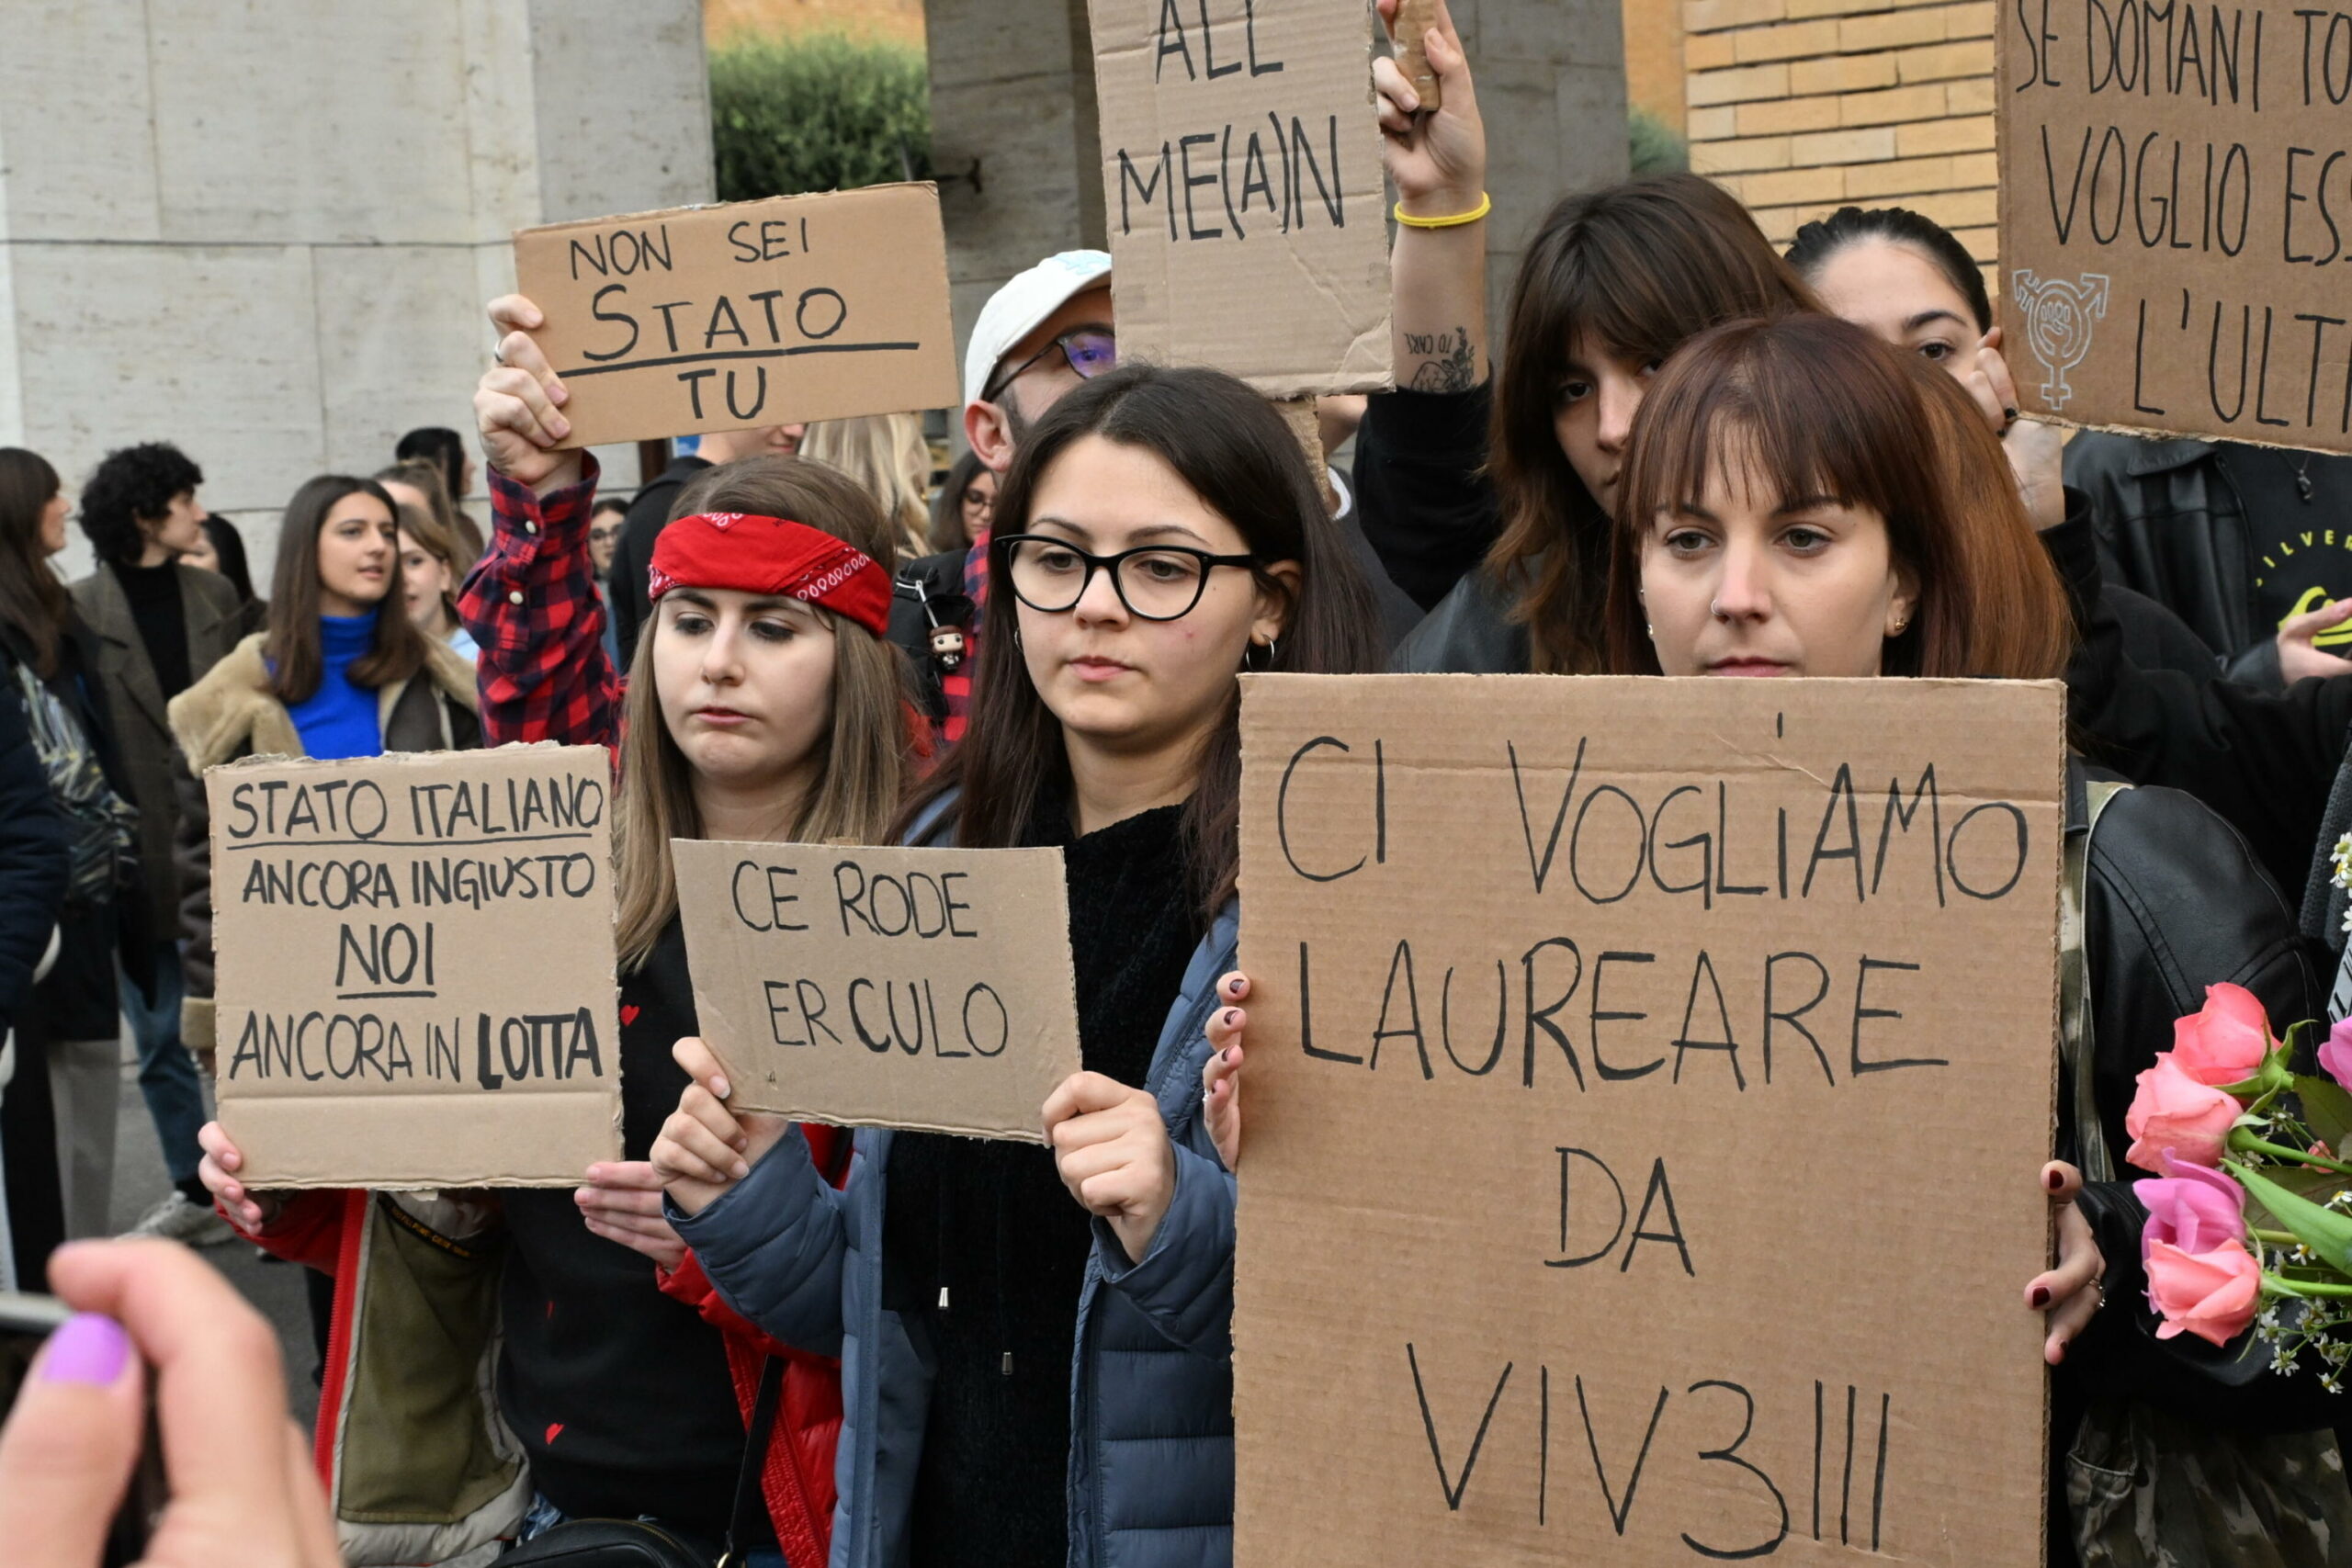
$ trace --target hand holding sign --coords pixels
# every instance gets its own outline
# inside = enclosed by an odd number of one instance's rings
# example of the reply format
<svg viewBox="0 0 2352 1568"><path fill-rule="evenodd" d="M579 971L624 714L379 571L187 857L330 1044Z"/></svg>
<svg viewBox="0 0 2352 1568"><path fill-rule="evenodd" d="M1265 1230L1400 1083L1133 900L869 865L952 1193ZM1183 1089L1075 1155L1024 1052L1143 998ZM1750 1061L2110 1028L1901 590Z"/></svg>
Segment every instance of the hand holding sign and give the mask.
<svg viewBox="0 0 2352 1568"><path fill-rule="evenodd" d="M1083 1072L1069 1077L1046 1101L1043 1111L1046 1134L1054 1148L1060 1176L1080 1204L1109 1224L1132 1263L1142 1260L1173 1197L1175 1179L1173 1150L1154 1096L1098 1073Z"/></svg>
<svg viewBox="0 0 2352 1568"><path fill-rule="evenodd" d="M1474 209L1485 195L1487 141L1464 52L1444 1L1377 0L1380 16L1394 36L1399 51L1396 58L1376 58L1373 64L1374 87L1384 140L1384 164L1406 213L1419 217L1449 216ZM1423 56L1437 91L1422 93L1409 76L1410 54ZM1408 29L1424 17L1425 34L1408 36Z"/></svg>
<svg viewBox="0 0 2352 1568"><path fill-rule="evenodd" d="M682 1094L679 1108L668 1118L650 1154L650 1166L663 1178L672 1198L689 1214L696 1213L750 1173L751 1166L780 1142L789 1125L784 1118L729 1109L732 1087L708 1046L699 1039L686 1037L673 1045L673 1057L694 1080Z"/></svg>
<svg viewBox="0 0 2352 1568"><path fill-rule="evenodd" d="M1221 1161L1228 1171L1238 1170L1241 1134L1239 1076L1244 1061L1243 1034L1248 1023L1246 1012L1238 1005L1221 1008L1210 1016L1205 1031L1212 1053L1203 1070L1203 1114L1205 1127ZM1235 971L1219 981L1219 999L1237 1004L1249 995L1248 976Z"/></svg>
<svg viewBox="0 0 2352 1568"><path fill-rule="evenodd" d="M496 364L484 373L474 398L478 432L486 460L500 474L543 495L580 481L582 462L577 451L556 449L571 427L559 410L571 397L529 332L544 325L544 315L531 300L516 293L492 299L487 309L492 326L500 333Z"/></svg>

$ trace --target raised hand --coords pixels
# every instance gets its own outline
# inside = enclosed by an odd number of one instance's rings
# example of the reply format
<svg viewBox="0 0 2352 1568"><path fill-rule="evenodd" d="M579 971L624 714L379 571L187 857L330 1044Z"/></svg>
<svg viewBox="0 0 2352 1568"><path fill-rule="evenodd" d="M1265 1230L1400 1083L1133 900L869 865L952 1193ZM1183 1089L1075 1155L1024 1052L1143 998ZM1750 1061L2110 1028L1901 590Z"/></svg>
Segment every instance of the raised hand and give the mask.
<svg viewBox="0 0 2352 1568"><path fill-rule="evenodd" d="M496 364L484 372L473 398L478 431L486 460L502 475L543 495L578 482L582 471L579 451L553 449L571 429L560 411L569 394L528 332L544 324L544 316L531 300L519 295L504 295L490 302L487 312L499 335Z"/></svg>

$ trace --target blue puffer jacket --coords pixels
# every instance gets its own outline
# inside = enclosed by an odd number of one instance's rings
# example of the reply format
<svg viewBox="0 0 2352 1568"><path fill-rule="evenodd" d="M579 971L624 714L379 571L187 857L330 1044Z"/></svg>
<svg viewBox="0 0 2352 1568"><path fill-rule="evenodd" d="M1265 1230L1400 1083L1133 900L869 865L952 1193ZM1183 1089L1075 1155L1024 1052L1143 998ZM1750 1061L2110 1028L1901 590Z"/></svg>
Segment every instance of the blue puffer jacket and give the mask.
<svg viewBox="0 0 2352 1568"><path fill-rule="evenodd" d="M1230 1340L1236 1187L1202 1127L1200 1082L1216 979L1237 965L1238 905L1227 904L1193 955L1162 1030L1144 1087L1156 1096L1174 1145L1177 1179L1171 1204L1144 1259L1130 1265L1113 1232L1099 1219L1080 1294L1071 1374L1071 1448L1067 1472L1070 1568L1222 1568L1230 1563L1233 1493ZM837 1191L820 1179L797 1129L724 1196L692 1218L670 1206L670 1216L729 1306L789 1346L842 1358L844 1417L838 1450L831 1568L896 1568L907 1561L910 1504L927 1419L933 1361L921 1327L883 1308L883 1217L891 1133L859 1128L848 1181Z"/></svg>

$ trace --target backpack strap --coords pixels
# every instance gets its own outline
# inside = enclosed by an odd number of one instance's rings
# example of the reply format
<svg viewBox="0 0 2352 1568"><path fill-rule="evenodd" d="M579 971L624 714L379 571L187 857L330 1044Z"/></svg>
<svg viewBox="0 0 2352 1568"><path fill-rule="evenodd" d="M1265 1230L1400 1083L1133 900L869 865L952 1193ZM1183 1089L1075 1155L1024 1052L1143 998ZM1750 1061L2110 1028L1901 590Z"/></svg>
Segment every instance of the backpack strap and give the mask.
<svg viewBox="0 0 2352 1568"><path fill-rule="evenodd" d="M2093 779L2085 783L2086 807L2081 825L2066 833L2060 908L2060 1046L2064 1079L2071 1098L2078 1164L2086 1181L2109 1182L2115 1179L2113 1161L2103 1136L2095 1097L2095 1036L2085 939L2088 852L2098 821L2112 799L2132 785Z"/></svg>

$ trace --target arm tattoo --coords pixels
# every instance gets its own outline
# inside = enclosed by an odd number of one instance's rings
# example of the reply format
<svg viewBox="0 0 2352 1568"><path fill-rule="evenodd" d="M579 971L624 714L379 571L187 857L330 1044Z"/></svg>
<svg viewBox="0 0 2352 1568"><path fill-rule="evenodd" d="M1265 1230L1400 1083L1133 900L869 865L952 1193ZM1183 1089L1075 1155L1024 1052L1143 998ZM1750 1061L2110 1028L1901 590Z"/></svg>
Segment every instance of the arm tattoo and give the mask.
<svg viewBox="0 0 2352 1568"><path fill-rule="evenodd" d="M1404 385L1417 391L1451 393L1467 391L1476 385L1476 357L1466 327L1458 327L1450 333L1404 334L1408 353L1422 357Z"/></svg>

